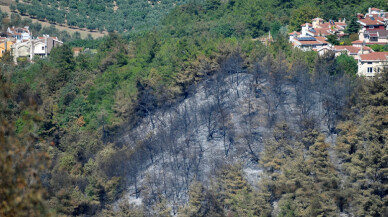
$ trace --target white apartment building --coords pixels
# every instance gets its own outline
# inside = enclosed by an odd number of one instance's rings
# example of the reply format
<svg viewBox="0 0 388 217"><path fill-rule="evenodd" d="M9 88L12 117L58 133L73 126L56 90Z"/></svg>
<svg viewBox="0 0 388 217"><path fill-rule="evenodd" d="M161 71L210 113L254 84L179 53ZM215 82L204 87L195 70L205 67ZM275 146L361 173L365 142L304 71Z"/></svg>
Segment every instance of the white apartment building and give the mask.
<svg viewBox="0 0 388 217"><path fill-rule="evenodd" d="M378 73L383 72L381 71L387 68L388 68L388 52L371 52L373 53L363 54L359 55L358 64L358 75L360 76L369 77L373 77Z"/></svg>

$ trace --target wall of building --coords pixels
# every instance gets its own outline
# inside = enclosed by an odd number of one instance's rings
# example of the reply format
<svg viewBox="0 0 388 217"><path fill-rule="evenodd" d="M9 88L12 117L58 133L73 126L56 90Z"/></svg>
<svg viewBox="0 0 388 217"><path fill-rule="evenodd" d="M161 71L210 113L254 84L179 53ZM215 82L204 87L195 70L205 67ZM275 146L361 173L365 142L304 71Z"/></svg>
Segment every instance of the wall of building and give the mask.
<svg viewBox="0 0 388 217"><path fill-rule="evenodd" d="M33 49L34 55L45 55L46 51L45 50L45 44L41 42L37 42L39 43L35 43L34 46L34 51Z"/></svg>
<svg viewBox="0 0 388 217"><path fill-rule="evenodd" d="M30 55L30 46L24 45L21 46L17 48L18 56L21 57L26 57Z"/></svg>
<svg viewBox="0 0 388 217"><path fill-rule="evenodd" d="M383 25L379 26L366 26L366 27L367 32L369 30L384 30L385 28L385 26Z"/></svg>
<svg viewBox="0 0 388 217"><path fill-rule="evenodd" d="M6 41L8 42L4 42L0 43L0 56L1 58L6 51L11 51L11 45L14 43L10 41Z"/></svg>
<svg viewBox="0 0 388 217"><path fill-rule="evenodd" d="M358 75L360 76L371 77L375 76L375 74L382 71L384 67L388 67L388 61L382 61L384 62L378 61L370 61L368 62L359 60L358 63ZM368 72L368 68L372 68L372 72Z"/></svg>

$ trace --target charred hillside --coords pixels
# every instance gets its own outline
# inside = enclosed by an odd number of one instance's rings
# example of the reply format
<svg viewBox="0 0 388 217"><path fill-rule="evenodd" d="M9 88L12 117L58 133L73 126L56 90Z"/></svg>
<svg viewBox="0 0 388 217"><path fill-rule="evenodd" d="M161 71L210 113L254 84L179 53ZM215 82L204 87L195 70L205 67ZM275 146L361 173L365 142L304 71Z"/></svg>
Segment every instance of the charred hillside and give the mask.
<svg viewBox="0 0 388 217"><path fill-rule="evenodd" d="M289 44L280 38L275 45L267 47L248 39L240 45L227 40L206 40L202 42L217 47L203 55L190 39L177 40L172 47L151 34L128 45L117 35L110 36L100 46L98 55L73 58L69 46L63 45L47 60L39 60L36 64L18 66L17 70L2 75L2 119L6 121L0 138L7 138L6 147L10 152L19 165L31 169L13 171L28 180L33 180L35 191L30 191L28 195L44 195L41 205L55 208L55 212L67 215L134 216L227 216L280 216L295 212L297 216L335 215L362 215L385 212L386 182L386 108L387 72L369 81L348 73L332 52L319 57L315 52L303 52L291 49ZM148 65L151 60L149 71L139 71L140 65ZM180 72L173 75L165 73L171 68ZM181 56L183 47L186 53L196 54L192 56ZM172 56L168 59L163 58L167 52ZM40 176L27 176L37 171ZM7 185L11 185L13 179L7 179ZM6 64L2 69L11 69Z"/></svg>
<svg viewBox="0 0 388 217"><path fill-rule="evenodd" d="M337 134L337 123L346 116L357 82L356 77L341 73L336 73L334 55L321 56L315 66L313 75L306 63L298 62L291 66L287 63L284 54L279 53L275 59L271 55L265 56L254 63L248 69L245 60L239 53L233 53L222 62L219 69L212 75L205 78L197 84L190 87L187 96L175 104L161 109L155 109L151 89L143 99L142 108L147 113L139 125L123 134L114 145L120 149L112 158L118 163L105 168L107 173L112 177L120 175L126 177L127 189L122 199L137 204L141 201L145 207L152 207L159 202L160 197L165 198L173 213L177 213L179 208L185 205L189 197L190 185L198 182L209 188L219 171L229 165L240 164L244 178L256 189L261 189L259 183L268 171L265 162L270 154L275 154L276 150L273 144L285 140L289 143L278 149L291 152L296 151L298 145L303 146L302 150L308 151L319 135L331 138ZM328 150L334 150L335 140L330 142ZM327 158L329 162L337 156L332 152ZM272 202L276 202L275 197Z"/></svg>
<svg viewBox="0 0 388 217"><path fill-rule="evenodd" d="M388 216L388 130L388 73L383 69L370 79L357 76L357 60L337 50L337 54L296 49L289 41L288 34L316 17L326 20L346 18L349 36L343 35L338 39L333 35L329 36L330 43L349 44L358 37L355 13L374 7L375 12L388 9L385 0L367 1L300 1L224 0L187 1L98 1L89 6L81 1L23 0L9 7L17 12L64 25L112 32L103 38L96 40L61 34L53 28L43 28L13 13L10 20L2 13L2 28L31 26L31 31L57 36L65 42L41 58L19 58L17 66L12 62L12 54L6 49L0 60L0 216L196 216L220 217L227 216L303 216L370 216L377 217ZM386 49L383 45L368 49Z"/></svg>

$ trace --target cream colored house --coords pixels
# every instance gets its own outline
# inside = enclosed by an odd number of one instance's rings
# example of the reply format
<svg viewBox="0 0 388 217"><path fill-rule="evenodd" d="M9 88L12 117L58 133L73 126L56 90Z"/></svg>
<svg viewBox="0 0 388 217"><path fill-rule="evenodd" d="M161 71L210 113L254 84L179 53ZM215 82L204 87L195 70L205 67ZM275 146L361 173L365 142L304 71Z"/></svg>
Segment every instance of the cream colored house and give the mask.
<svg viewBox="0 0 388 217"><path fill-rule="evenodd" d="M31 60L33 52L32 45L32 40L28 40L18 43L16 43L11 46L12 48L11 54L13 57L14 62L17 63L17 59L20 57L26 57L30 59Z"/></svg>
<svg viewBox="0 0 388 217"><path fill-rule="evenodd" d="M12 51L11 53L13 57L15 63L17 63L17 59L20 57L25 57L29 60L32 61L35 56L46 57L50 54L52 49L57 46L61 46L64 42L57 40L59 39L55 37L51 37L47 35L42 36L44 37L38 37L37 39L31 40L23 40L22 42L16 43L11 46L12 47Z"/></svg>
<svg viewBox="0 0 388 217"><path fill-rule="evenodd" d="M321 47L316 49L312 49L317 52L318 52L318 55L322 56L328 52L333 50L332 49L330 46L323 46Z"/></svg>
<svg viewBox="0 0 388 217"><path fill-rule="evenodd" d="M335 53L336 58L342 54L345 54L352 57L357 60L359 59L360 55L374 52L370 47L364 46L333 46L332 49Z"/></svg>
<svg viewBox="0 0 388 217"><path fill-rule="evenodd" d="M370 77L374 77L377 73L382 72L383 69L388 68L388 52L371 52L373 53L359 55L358 64L358 74L359 76Z"/></svg>
<svg viewBox="0 0 388 217"><path fill-rule="evenodd" d="M35 41L33 44L33 53L34 55L45 56L47 55L46 49L47 47L45 43L41 41Z"/></svg>

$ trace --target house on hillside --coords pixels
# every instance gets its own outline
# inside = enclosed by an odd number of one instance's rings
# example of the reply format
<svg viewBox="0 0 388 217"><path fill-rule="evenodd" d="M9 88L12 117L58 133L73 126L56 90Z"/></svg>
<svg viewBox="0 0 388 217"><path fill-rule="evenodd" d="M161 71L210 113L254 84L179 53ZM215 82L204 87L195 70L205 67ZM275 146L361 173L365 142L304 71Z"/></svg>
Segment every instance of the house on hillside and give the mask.
<svg viewBox="0 0 388 217"><path fill-rule="evenodd" d="M61 41L56 37L51 37L48 35L43 35L42 37L38 37L35 41L35 47L38 47L34 53L34 55L44 56L48 56L51 52L52 49L57 46L60 46L64 43ZM41 51L43 51L43 48L42 43L45 47L44 48L44 52ZM42 49L38 49L40 48L42 48Z"/></svg>
<svg viewBox="0 0 388 217"><path fill-rule="evenodd" d="M328 52L332 51L332 48L329 46L325 46L318 48L314 48L313 50L319 53L317 54L320 56L321 56L327 53Z"/></svg>
<svg viewBox="0 0 388 217"><path fill-rule="evenodd" d="M18 58L21 57L31 58L32 54L32 40L26 40L21 42L13 44L11 47L11 54L13 57L14 62L17 63Z"/></svg>
<svg viewBox="0 0 388 217"><path fill-rule="evenodd" d="M369 77L373 77L378 73L387 68L388 68L388 52L373 52L371 53L365 54L361 54L359 59L358 60L358 75L361 76Z"/></svg>
<svg viewBox="0 0 388 217"><path fill-rule="evenodd" d="M368 13L362 16L360 14L358 17L358 22L362 27L362 28L359 33L359 40L361 41L365 41L366 44L384 44L388 42L388 37L387 39L388 31L388 12L384 12L384 11L377 8L369 8Z"/></svg>
<svg viewBox="0 0 388 217"><path fill-rule="evenodd" d="M301 32L296 32L289 33L289 40L295 48L303 49L304 51L309 50L313 50L317 51L321 54L325 53L325 52L331 48L331 44L327 42L326 36L331 35L335 35L338 37L342 37L348 34L344 33L345 28L346 29L347 25L345 21L340 19L336 22L332 20L328 22L324 22L323 18L313 18L311 24L309 23L302 24L301 27L302 27ZM323 47L328 46L325 48Z"/></svg>
<svg viewBox="0 0 388 217"><path fill-rule="evenodd" d="M74 57L80 56L78 55L84 51L84 48L82 47L74 47L72 48L73 54Z"/></svg>
<svg viewBox="0 0 388 217"><path fill-rule="evenodd" d="M304 24L301 25L302 29L302 35L307 35L315 37L316 36L323 36L334 35L341 36L348 35L344 33L344 31L347 26L347 25L344 18L344 20L339 19L338 22L331 20L328 22L324 22L324 20L320 18L316 18L312 19L312 24L308 23Z"/></svg>
<svg viewBox="0 0 388 217"><path fill-rule="evenodd" d="M18 41L20 41L32 39L32 35L30 31L28 26L23 27L25 28L19 28L11 27L13 28L8 27L7 30L7 37L10 38L14 38Z"/></svg>
<svg viewBox="0 0 388 217"><path fill-rule="evenodd" d="M2 57L5 52L10 51L11 51L11 47L14 42L6 38L0 38L0 58Z"/></svg>
<svg viewBox="0 0 388 217"><path fill-rule="evenodd" d="M308 36L304 37L296 37L291 40L292 45L296 48L298 48L304 51L307 51L320 48L329 44L324 37L317 37Z"/></svg>
<svg viewBox="0 0 388 217"><path fill-rule="evenodd" d="M355 46L333 46L333 49L332 49L335 53L336 56L338 56L342 54L347 54L345 55L351 56L355 59L358 60L360 55L363 54L368 54L374 52L370 47L364 46L357 47Z"/></svg>
<svg viewBox="0 0 388 217"><path fill-rule="evenodd" d="M360 40L358 40L351 42L352 44L352 46L359 47L365 46L366 43Z"/></svg>
<svg viewBox="0 0 388 217"><path fill-rule="evenodd" d="M17 63L17 59L20 57L25 57L29 60L32 61L35 56L40 56L41 58L46 57L50 54L52 49L57 46L60 46L64 43L61 41L59 41L57 37L51 37L48 35L44 35L43 37L39 37L36 39L24 40L20 42L14 43L11 47L12 52L11 53L13 57L15 63Z"/></svg>
<svg viewBox="0 0 388 217"><path fill-rule="evenodd" d="M388 30L383 29L380 29L376 30L365 30L363 33L363 37L366 43L369 44L387 44L388 42Z"/></svg>
<svg viewBox="0 0 388 217"><path fill-rule="evenodd" d="M362 18L358 20L358 23L361 24L362 28L362 30L366 31L373 30L378 30L378 29L382 30L386 28L385 25L384 18L382 17L378 17L378 15L374 15L368 14L370 15L366 15Z"/></svg>
<svg viewBox="0 0 388 217"><path fill-rule="evenodd" d="M48 55L47 48L47 47L44 41L40 40L34 40L32 43L32 54L33 56L37 56L44 57Z"/></svg>
<svg viewBox="0 0 388 217"><path fill-rule="evenodd" d="M321 24L322 25L324 22L325 21L321 18L316 18L312 19L312 27L315 28L319 28Z"/></svg>

